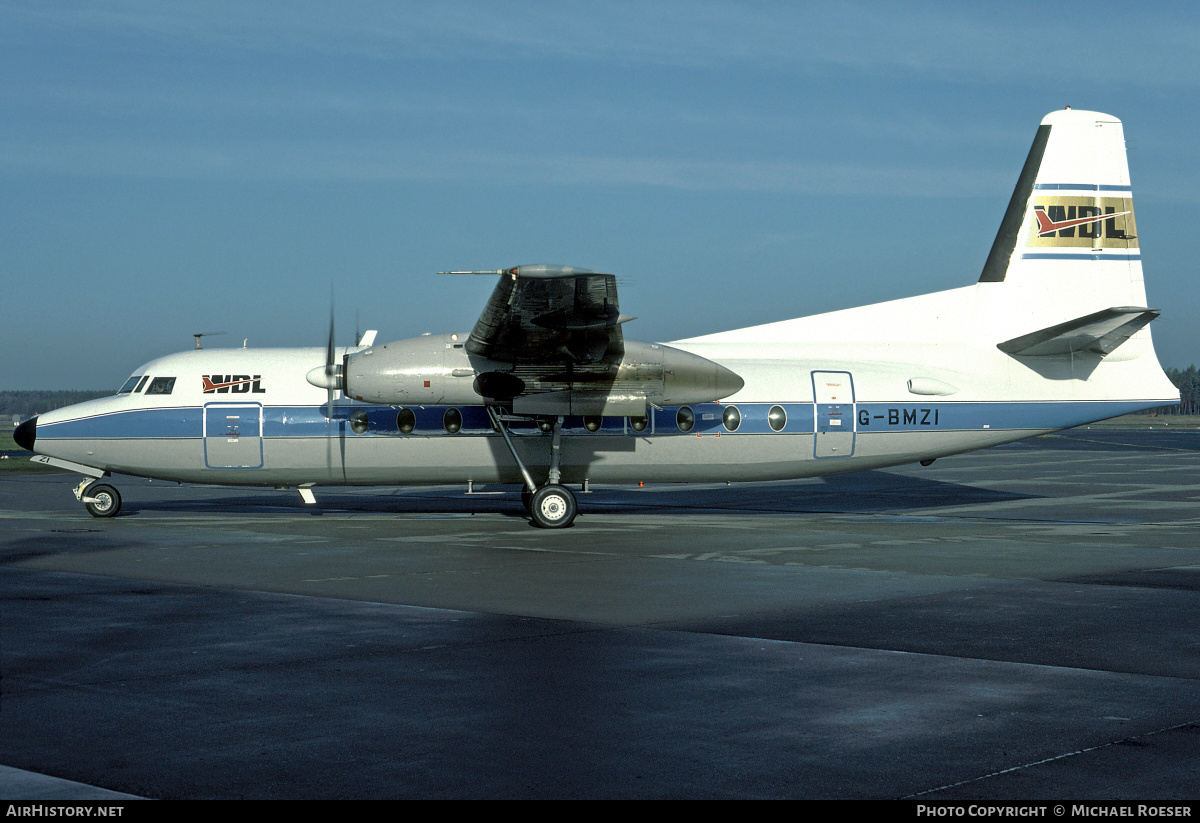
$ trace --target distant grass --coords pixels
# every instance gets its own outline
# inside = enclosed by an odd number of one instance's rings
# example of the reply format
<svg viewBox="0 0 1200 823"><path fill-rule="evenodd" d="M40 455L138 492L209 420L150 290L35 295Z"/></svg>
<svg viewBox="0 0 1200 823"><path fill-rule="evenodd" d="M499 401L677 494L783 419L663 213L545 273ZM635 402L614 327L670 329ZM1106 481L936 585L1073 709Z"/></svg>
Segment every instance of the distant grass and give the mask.
<svg viewBox="0 0 1200 823"><path fill-rule="evenodd" d="M22 451L22 447L17 445L17 441L12 439L13 426L11 422L1 422L0 427L0 451L7 454L9 459L0 459L0 471L19 471L33 469L43 469L45 465L35 465L29 462L29 458L35 455L32 451Z"/></svg>
<svg viewBox="0 0 1200 823"><path fill-rule="evenodd" d="M27 453L21 456L14 455L6 459L0 459L0 474L23 472L29 471L48 472L64 471L54 467L31 463L29 460L29 456Z"/></svg>
<svg viewBox="0 0 1200 823"><path fill-rule="evenodd" d="M29 458L33 456L32 452L22 450L13 439L13 432L15 428L10 422L2 422L0 426L0 453L8 454L8 459L0 459L0 472L61 470L30 463Z"/></svg>

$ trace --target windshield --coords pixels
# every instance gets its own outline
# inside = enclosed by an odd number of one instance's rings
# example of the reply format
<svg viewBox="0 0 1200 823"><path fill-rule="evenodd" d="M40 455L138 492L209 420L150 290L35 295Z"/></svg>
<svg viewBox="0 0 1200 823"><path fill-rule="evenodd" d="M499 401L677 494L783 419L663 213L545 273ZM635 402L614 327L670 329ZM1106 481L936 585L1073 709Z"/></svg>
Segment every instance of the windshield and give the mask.
<svg viewBox="0 0 1200 823"><path fill-rule="evenodd" d="M128 379L118 391L116 394L133 393L138 384L138 382L143 375L135 374Z"/></svg>
<svg viewBox="0 0 1200 823"><path fill-rule="evenodd" d="M171 394L176 377L155 377L146 390L146 394Z"/></svg>

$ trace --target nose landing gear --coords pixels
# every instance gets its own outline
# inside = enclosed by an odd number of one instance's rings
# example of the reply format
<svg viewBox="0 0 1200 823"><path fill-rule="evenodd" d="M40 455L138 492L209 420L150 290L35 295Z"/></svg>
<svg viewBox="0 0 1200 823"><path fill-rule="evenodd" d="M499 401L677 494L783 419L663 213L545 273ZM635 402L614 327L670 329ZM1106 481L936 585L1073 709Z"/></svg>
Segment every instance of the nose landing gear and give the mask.
<svg viewBox="0 0 1200 823"><path fill-rule="evenodd" d="M85 508L93 516L99 518L113 517L121 510L121 497L118 491L113 486L96 482L94 478L89 477L84 479L74 491L76 498L85 504Z"/></svg>

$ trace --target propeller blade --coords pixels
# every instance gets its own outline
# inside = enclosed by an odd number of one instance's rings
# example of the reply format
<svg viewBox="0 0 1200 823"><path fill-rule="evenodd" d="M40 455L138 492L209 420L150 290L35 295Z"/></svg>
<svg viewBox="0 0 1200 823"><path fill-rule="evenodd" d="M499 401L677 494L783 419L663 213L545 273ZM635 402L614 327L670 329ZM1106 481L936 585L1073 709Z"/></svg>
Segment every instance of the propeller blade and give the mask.
<svg viewBox="0 0 1200 823"><path fill-rule="evenodd" d="M309 372L308 381L316 385L324 385L327 391L327 429L326 446L327 474L332 481L334 473L332 440L335 415L335 393L344 389L342 374L342 365L336 361L335 338L335 311L333 290L331 286L329 327L325 361L322 380L317 379L317 368ZM345 420L337 420L342 482L346 481L345 464Z"/></svg>
<svg viewBox="0 0 1200 823"><path fill-rule="evenodd" d="M333 383L329 378L334 374L334 359L335 337L333 296L331 292L329 329L325 365L325 373L326 379L325 384L327 391L327 435L326 439L327 463L327 471L331 476L333 472L332 432L334 413L334 397L335 391Z"/></svg>
<svg viewBox="0 0 1200 823"><path fill-rule="evenodd" d="M334 308L331 300L331 305L326 357L326 374L333 375L332 368L334 364L335 350Z"/></svg>

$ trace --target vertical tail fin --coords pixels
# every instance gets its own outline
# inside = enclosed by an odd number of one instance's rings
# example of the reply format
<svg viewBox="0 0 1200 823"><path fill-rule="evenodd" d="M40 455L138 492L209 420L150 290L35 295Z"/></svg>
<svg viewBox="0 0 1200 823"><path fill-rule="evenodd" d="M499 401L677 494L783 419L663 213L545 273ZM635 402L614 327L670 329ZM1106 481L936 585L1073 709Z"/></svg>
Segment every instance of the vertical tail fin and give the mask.
<svg viewBox="0 0 1200 823"><path fill-rule="evenodd" d="M1005 291L1021 291L1021 299L1057 305L1073 316L1114 306L1144 306L1146 301L1122 125L1117 118L1101 113L1066 109L1049 114L1043 119L982 273L980 283L1005 283Z"/></svg>

